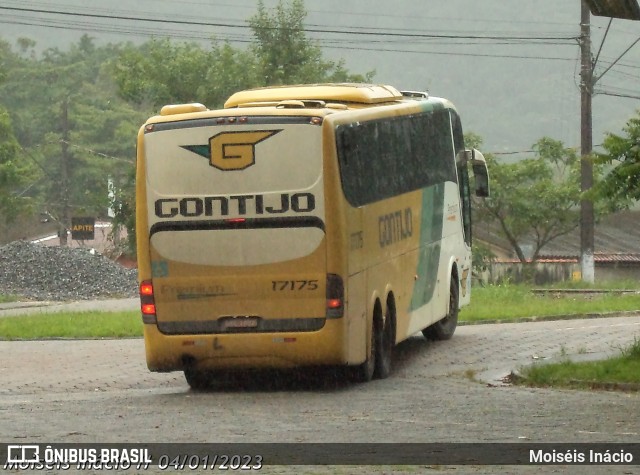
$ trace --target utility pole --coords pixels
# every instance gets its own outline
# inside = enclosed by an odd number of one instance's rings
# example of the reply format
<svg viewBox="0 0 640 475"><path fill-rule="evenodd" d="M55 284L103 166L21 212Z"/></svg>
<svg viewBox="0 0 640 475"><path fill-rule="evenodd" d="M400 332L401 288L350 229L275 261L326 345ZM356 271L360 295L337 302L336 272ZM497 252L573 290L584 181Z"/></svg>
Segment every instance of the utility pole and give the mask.
<svg viewBox="0 0 640 475"><path fill-rule="evenodd" d="M70 158L68 149L69 139L68 104L68 97L65 97L62 103L61 110L61 127L62 131L61 150L61 158L60 169L61 173L60 194L62 209L59 234L60 246L67 246L68 242L68 227L71 221L70 198L70 173L69 166Z"/></svg>
<svg viewBox="0 0 640 475"><path fill-rule="evenodd" d="M580 262L583 282L595 283L594 240L594 208L592 200L584 197L584 193L590 190L593 186L592 137L592 101L595 84L636 44L640 41L640 37L630 46L600 74L596 76L594 73L601 49L593 61L591 50L591 13L610 18L609 27L614 18L640 21L640 6L637 0L581 0L581 32L580 37L581 59L581 188L583 195L580 212L581 240L581 251Z"/></svg>
<svg viewBox="0 0 640 475"><path fill-rule="evenodd" d="M592 188L593 184L592 141L592 100L594 83L593 78L594 67L591 54L590 8L585 1L581 0L581 33L580 37L581 57L581 170L581 190L583 194ZM581 249L580 262L581 266L582 280L589 283L595 283L594 242L594 208L592 199L583 197L580 203Z"/></svg>

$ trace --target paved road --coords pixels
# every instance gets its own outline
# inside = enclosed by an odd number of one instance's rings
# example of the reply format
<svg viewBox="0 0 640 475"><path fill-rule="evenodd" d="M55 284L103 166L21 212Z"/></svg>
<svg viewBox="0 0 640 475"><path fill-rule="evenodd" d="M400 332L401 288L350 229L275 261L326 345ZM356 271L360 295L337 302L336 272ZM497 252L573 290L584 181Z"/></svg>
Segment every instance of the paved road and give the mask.
<svg viewBox="0 0 640 475"><path fill-rule="evenodd" d="M191 392L180 373L160 374L147 372L142 339L68 341L0 342L2 361L0 369L0 439L9 443L48 442L383 442L640 442L640 395L636 393L535 389L503 385L500 379L519 366L564 356L583 358L613 354L640 336L640 315L622 317L459 327L452 341L432 343L416 336L396 348L394 370L390 379L364 384L350 384L331 372L261 373L225 380L209 392ZM517 471L492 467L458 467L455 473L555 473L564 469L555 467L518 467ZM341 468L331 469L330 473L406 473L421 473L423 468ZM283 468L267 473L326 473L324 467ZM582 467L577 473L637 473L623 469Z"/></svg>

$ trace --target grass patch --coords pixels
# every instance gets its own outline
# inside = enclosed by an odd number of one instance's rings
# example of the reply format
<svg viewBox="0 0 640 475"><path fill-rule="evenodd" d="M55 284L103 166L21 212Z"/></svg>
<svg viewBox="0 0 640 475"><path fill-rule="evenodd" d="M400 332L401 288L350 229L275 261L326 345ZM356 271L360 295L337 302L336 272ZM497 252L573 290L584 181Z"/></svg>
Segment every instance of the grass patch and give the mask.
<svg viewBox="0 0 640 475"><path fill-rule="evenodd" d="M461 310L459 318L461 322L496 320L508 321L517 319L555 315L570 315L640 310L640 294L603 293L583 295L551 293L533 294L531 286L506 284L506 285L475 286L472 291L471 305L465 307ZM138 311L127 312L94 312L50 313L0 318L0 339L83 338L106 338L141 337L143 325ZM637 283L630 281L617 283L607 283L606 289L637 289ZM0 295L0 302L7 302L17 300L10 296ZM574 283L581 288L585 288L583 283ZM558 287L569 288L566 282Z"/></svg>
<svg viewBox="0 0 640 475"><path fill-rule="evenodd" d="M460 311L459 321L508 320L556 315L576 315L594 313L605 313L619 311L631 311L640 310L640 294L601 293L593 294L568 294L550 293L534 294L530 285L492 285L484 287L474 287L472 291L471 304ZM619 287L607 286L607 289L622 289ZM630 283L619 283L626 288Z"/></svg>
<svg viewBox="0 0 640 475"><path fill-rule="evenodd" d="M633 385L636 390L640 388L640 340L636 339L631 346L622 350L621 355L606 360L591 362L578 362L564 361L556 363L534 365L524 368L521 373L522 379L518 382L527 386L546 387L564 387L618 389L623 385Z"/></svg>
<svg viewBox="0 0 640 475"><path fill-rule="evenodd" d="M19 299L15 296L11 295L6 295L0 294L0 303L4 303L13 302L17 301Z"/></svg>
<svg viewBox="0 0 640 475"><path fill-rule="evenodd" d="M126 312L87 312L53 313L0 318L0 339L9 340L59 338L115 338L138 337L142 336L142 330L143 326L139 312L133 311Z"/></svg>
<svg viewBox="0 0 640 475"><path fill-rule="evenodd" d="M554 283L544 287L555 289L585 289L608 290L634 290L638 289L638 282L635 280L620 280L614 281L596 282L592 284L581 280L574 281L567 281Z"/></svg>

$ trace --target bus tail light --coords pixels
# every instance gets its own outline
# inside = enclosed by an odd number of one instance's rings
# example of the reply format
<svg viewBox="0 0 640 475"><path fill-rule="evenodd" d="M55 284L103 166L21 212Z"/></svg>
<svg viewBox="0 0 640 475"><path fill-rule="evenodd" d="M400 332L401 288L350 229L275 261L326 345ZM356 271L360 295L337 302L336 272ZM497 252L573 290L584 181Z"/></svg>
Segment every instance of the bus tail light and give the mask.
<svg viewBox="0 0 640 475"><path fill-rule="evenodd" d="M144 324L156 324L157 322L155 301L153 285L151 280L146 280L140 283L140 295L142 318Z"/></svg>
<svg viewBox="0 0 640 475"><path fill-rule="evenodd" d="M343 316L344 312L344 287L342 278L338 275L334 274L327 274L326 301L326 318L339 318Z"/></svg>
<svg viewBox="0 0 640 475"><path fill-rule="evenodd" d="M225 220L226 223L232 225L236 225L245 224L246 222L246 218L231 218Z"/></svg>

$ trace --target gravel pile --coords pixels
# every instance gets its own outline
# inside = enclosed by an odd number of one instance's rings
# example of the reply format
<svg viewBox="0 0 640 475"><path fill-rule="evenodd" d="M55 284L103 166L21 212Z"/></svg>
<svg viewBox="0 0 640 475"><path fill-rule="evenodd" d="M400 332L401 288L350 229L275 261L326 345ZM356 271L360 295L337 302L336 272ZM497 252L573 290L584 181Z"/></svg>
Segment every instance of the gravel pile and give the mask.
<svg viewBox="0 0 640 475"><path fill-rule="evenodd" d="M138 296L137 285L137 270L127 269L105 257L88 249L44 246L23 241L16 241L0 247L0 294L16 295L26 299L60 301L134 297Z"/></svg>

